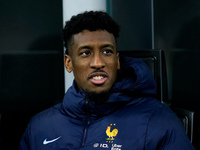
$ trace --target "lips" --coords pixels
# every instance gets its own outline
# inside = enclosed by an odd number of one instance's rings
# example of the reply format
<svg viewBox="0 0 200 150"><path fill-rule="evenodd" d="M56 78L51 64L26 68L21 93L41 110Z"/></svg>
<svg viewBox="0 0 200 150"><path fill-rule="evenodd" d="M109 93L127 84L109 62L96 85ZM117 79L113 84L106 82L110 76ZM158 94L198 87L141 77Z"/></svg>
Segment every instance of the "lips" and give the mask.
<svg viewBox="0 0 200 150"><path fill-rule="evenodd" d="M108 77L106 73L104 72L97 72L90 74L89 79L93 84L95 84L100 85L105 83Z"/></svg>

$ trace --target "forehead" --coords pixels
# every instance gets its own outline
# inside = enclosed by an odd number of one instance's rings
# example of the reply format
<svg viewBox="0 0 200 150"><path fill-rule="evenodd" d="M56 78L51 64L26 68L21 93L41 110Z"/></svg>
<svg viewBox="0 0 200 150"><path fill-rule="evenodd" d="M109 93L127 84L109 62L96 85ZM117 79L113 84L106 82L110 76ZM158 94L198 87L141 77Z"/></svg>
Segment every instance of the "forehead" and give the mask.
<svg viewBox="0 0 200 150"><path fill-rule="evenodd" d="M83 30L83 31L77 34L73 35L73 40L72 47L74 46L78 46L89 45L93 46L92 45L98 46L97 45L107 44L114 45L112 46L116 47L116 44L115 39L113 35L113 34L110 33L104 30L91 31L87 30Z"/></svg>

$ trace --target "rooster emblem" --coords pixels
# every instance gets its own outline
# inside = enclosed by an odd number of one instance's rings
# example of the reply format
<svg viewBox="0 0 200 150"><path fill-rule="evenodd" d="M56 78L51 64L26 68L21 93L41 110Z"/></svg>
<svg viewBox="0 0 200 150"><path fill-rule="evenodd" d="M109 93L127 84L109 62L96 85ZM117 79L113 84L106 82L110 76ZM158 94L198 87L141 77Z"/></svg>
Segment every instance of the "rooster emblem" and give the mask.
<svg viewBox="0 0 200 150"><path fill-rule="evenodd" d="M117 136L118 132L118 128L117 130L116 128L111 131L109 130L111 130L111 126L108 126L106 130L106 133L109 138L106 139L109 140L114 140L113 136L114 137Z"/></svg>

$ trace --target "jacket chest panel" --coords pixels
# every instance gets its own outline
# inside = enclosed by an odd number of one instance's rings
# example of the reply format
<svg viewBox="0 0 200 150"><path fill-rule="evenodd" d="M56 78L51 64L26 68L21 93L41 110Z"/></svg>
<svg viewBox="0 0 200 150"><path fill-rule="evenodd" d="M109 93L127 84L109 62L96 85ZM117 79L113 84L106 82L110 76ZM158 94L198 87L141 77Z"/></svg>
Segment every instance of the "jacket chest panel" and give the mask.
<svg viewBox="0 0 200 150"><path fill-rule="evenodd" d="M93 124L88 128L86 141L85 142L84 148L95 149L109 149L113 150L132 149L143 149L143 147L137 147L139 146L143 146L145 142L147 124L147 120L137 120L137 117L130 117L132 118L131 120L129 116L121 116L115 117L117 116L113 115L112 116L102 119Z"/></svg>

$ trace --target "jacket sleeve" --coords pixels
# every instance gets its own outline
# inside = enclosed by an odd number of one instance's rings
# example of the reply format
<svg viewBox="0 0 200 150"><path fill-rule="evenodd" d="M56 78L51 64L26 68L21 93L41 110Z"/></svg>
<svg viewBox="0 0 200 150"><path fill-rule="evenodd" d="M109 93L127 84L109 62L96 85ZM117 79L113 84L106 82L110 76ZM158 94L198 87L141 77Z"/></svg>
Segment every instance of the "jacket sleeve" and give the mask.
<svg viewBox="0 0 200 150"><path fill-rule="evenodd" d="M145 150L194 150L194 148L185 132L184 128L181 122L177 116L166 106L164 106L153 112L151 118L149 119L149 123L146 134Z"/></svg>

